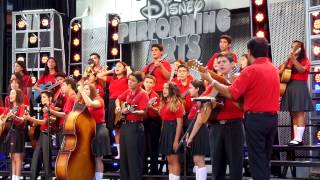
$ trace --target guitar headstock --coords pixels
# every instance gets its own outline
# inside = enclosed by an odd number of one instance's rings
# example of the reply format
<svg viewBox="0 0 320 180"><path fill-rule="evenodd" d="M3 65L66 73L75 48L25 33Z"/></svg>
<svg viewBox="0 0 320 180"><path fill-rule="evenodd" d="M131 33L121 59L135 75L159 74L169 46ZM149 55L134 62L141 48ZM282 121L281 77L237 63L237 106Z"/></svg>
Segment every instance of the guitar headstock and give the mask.
<svg viewBox="0 0 320 180"><path fill-rule="evenodd" d="M204 64L202 63L197 59L191 59L187 61L186 64L189 69L192 69L196 71L205 72L206 68L202 65Z"/></svg>

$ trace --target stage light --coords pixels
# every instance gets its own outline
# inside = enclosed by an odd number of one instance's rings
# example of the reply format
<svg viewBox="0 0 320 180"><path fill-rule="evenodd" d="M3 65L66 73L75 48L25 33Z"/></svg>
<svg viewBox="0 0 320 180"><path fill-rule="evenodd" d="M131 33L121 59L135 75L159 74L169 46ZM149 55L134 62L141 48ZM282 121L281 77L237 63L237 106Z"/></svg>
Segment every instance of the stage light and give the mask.
<svg viewBox="0 0 320 180"><path fill-rule="evenodd" d="M264 15L262 13L258 13L255 17L257 22L262 22L264 19Z"/></svg>
<svg viewBox="0 0 320 180"><path fill-rule="evenodd" d="M119 37L118 33L115 33L112 35L112 39L115 41L117 41Z"/></svg>
<svg viewBox="0 0 320 180"><path fill-rule="evenodd" d="M319 129L316 133L316 138L319 142L320 140L320 131Z"/></svg>
<svg viewBox="0 0 320 180"><path fill-rule="evenodd" d="M29 37L29 43L33 45L37 43L38 39L38 38L35 34L31 33L33 34Z"/></svg>
<svg viewBox="0 0 320 180"><path fill-rule="evenodd" d="M79 77L81 74L79 69L75 69L73 72L73 77Z"/></svg>
<svg viewBox="0 0 320 180"><path fill-rule="evenodd" d="M317 56L320 54L320 47L316 45L315 45L312 50L313 54Z"/></svg>
<svg viewBox="0 0 320 180"><path fill-rule="evenodd" d="M18 20L17 24L18 30L22 30L26 28L26 24L25 20L23 20L22 18Z"/></svg>
<svg viewBox="0 0 320 180"><path fill-rule="evenodd" d="M116 17L114 17L111 21L111 25L114 27L118 26L119 22L119 19Z"/></svg>
<svg viewBox="0 0 320 180"><path fill-rule="evenodd" d="M24 62L25 61L25 57L21 56L18 56L16 59L16 61L20 61Z"/></svg>
<svg viewBox="0 0 320 180"><path fill-rule="evenodd" d="M320 30L314 29L313 28L313 33L317 35L318 34L320 34Z"/></svg>
<svg viewBox="0 0 320 180"><path fill-rule="evenodd" d="M111 50L111 54L114 56L118 55L118 49L116 48L112 48Z"/></svg>
<svg viewBox="0 0 320 180"><path fill-rule="evenodd" d="M75 32L78 32L80 30L81 26L79 23L77 23L73 24L74 25L70 28Z"/></svg>
<svg viewBox="0 0 320 180"><path fill-rule="evenodd" d="M81 41L77 38L73 39L73 45L75 46L79 46L80 42Z"/></svg>
<svg viewBox="0 0 320 180"><path fill-rule="evenodd" d="M258 32L257 30L256 36L260 38L265 38L265 34L264 31L260 30Z"/></svg>
<svg viewBox="0 0 320 180"><path fill-rule="evenodd" d="M46 54L43 54L41 58L41 62L42 64L46 64L49 58L50 57Z"/></svg>
<svg viewBox="0 0 320 180"><path fill-rule="evenodd" d="M320 12L318 11L314 11L316 12L312 12L312 16L317 17L318 16Z"/></svg>
<svg viewBox="0 0 320 180"><path fill-rule="evenodd" d="M260 6L263 4L263 0L255 0L255 5Z"/></svg>
<svg viewBox="0 0 320 180"><path fill-rule="evenodd" d="M76 53L75 55L74 53L73 60L77 62L80 61L81 57L80 54Z"/></svg>
<svg viewBox="0 0 320 180"><path fill-rule="evenodd" d="M44 29L45 28L49 27L49 19L46 17L45 17L41 19L41 25Z"/></svg>

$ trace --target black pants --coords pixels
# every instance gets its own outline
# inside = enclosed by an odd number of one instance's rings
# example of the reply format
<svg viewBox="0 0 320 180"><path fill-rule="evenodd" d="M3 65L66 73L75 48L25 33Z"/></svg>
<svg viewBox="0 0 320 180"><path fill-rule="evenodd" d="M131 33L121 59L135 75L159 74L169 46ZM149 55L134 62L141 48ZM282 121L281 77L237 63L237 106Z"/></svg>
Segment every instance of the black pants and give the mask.
<svg viewBox="0 0 320 180"><path fill-rule="evenodd" d="M215 180L224 180L226 176L226 171L227 163L229 166L230 176L230 180L242 180L243 155L244 137L244 130L242 121L240 120L234 120L229 122L225 124L213 124L210 129L210 140L211 138L210 144L212 164L213 170L213 174L212 178Z"/></svg>
<svg viewBox="0 0 320 180"><path fill-rule="evenodd" d="M274 138L276 133L277 119L278 117L276 113L275 115L269 114L247 114L245 123L246 129L246 140L248 148L249 163L252 176L253 180L270 180L270 160Z"/></svg>
<svg viewBox="0 0 320 180"><path fill-rule="evenodd" d="M153 118L148 118L144 120L145 140L145 156L144 171L148 173L148 169L150 169L150 173L153 174L157 174L158 172L158 167L159 147L159 140L161 129L161 121L160 117L157 117ZM146 163L146 160L149 156L150 158L150 168L148 168L148 163Z"/></svg>
<svg viewBox="0 0 320 180"><path fill-rule="evenodd" d="M36 180L38 176L42 163L40 162L43 162L44 170L46 174L45 175L45 179L49 179L50 175L51 168L50 166L51 160L51 156L49 152L49 145L48 134L42 132L41 131L40 136L33 154L31 168L31 180ZM51 148L52 147L50 143L50 150Z"/></svg>
<svg viewBox="0 0 320 180"><path fill-rule="evenodd" d="M144 149L144 127L142 123L134 123L132 124L124 124L121 126L120 135L120 179L123 180L142 180Z"/></svg>

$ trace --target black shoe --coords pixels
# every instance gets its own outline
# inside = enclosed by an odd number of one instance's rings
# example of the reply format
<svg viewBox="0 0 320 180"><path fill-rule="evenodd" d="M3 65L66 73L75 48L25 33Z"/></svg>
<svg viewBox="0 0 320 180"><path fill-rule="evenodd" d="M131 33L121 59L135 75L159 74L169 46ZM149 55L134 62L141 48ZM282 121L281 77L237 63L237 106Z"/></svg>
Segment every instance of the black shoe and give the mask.
<svg viewBox="0 0 320 180"><path fill-rule="evenodd" d="M301 142L296 140L291 140L288 144L288 146L302 146L303 144L302 140Z"/></svg>

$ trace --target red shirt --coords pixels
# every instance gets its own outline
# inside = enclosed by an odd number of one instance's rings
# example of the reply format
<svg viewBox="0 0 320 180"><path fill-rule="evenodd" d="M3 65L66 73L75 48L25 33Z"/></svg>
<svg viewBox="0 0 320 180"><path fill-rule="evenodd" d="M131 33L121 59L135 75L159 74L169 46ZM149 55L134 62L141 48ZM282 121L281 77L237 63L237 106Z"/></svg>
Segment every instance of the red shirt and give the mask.
<svg viewBox="0 0 320 180"><path fill-rule="evenodd" d="M38 85L45 84L49 82L51 82L53 84L56 82L55 77L56 77L56 73L52 74L49 73L48 75L41 75L41 76L37 82Z"/></svg>
<svg viewBox="0 0 320 180"><path fill-rule="evenodd" d="M207 67L209 70L214 70L214 63L218 56L221 52L218 52L216 53L212 56L208 62ZM236 63L238 62L237 57L238 56L234 53L232 52L230 52L232 55L234 59L235 64Z"/></svg>
<svg viewBox="0 0 320 180"><path fill-rule="evenodd" d="M148 94L149 100L153 98L157 98L156 102L154 104L150 105L155 108L159 106L160 102L160 100L159 96L155 91L151 90L152 91ZM152 110L148 108L147 111L147 116L148 118L157 117L158 115L157 113Z"/></svg>
<svg viewBox="0 0 320 180"><path fill-rule="evenodd" d="M195 117L197 113L197 111L198 111L200 107L198 103L196 102L192 102L192 106L188 115L188 120L192 121L192 119L193 121Z"/></svg>
<svg viewBox="0 0 320 180"><path fill-rule="evenodd" d="M105 122L105 111L104 107L105 109L104 100L100 97L98 97L94 100L98 100L100 102L101 106L102 107L97 108L91 107L89 105L88 110L89 112L92 117L96 122L96 124L100 124Z"/></svg>
<svg viewBox="0 0 320 180"><path fill-rule="evenodd" d="M44 112L43 115L43 121L45 121L45 123L40 126L40 130L43 132L47 130L48 129L48 125L49 113L48 112ZM54 105L52 104L50 104L50 108L54 108Z"/></svg>
<svg viewBox="0 0 320 180"><path fill-rule="evenodd" d="M120 95L118 98L120 101L124 101L128 103L130 105L136 105L136 110L146 110L148 103L148 99L149 101L148 95L143 89L139 88L140 89L137 89L135 93L131 92L133 91L129 89ZM126 120L143 121L143 117L129 112L130 113L126 114Z"/></svg>
<svg viewBox="0 0 320 180"><path fill-rule="evenodd" d="M243 113L238 107L234 105L232 101L228 99L225 99L224 102L224 106L222 110L220 111L218 115L217 120L224 120L239 119L243 119L244 115L244 111Z"/></svg>
<svg viewBox="0 0 320 180"><path fill-rule="evenodd" d="M96 91L99 96L103 98L104 96L104 88L98 83L96 83L95 87L96 85Z"/></svg>
<svg viewBox="0 0 320 180"><path fill-rule="evenodd" d="M115 99L124 92L128 89L128 78L125 76L119 79L116 76L115 78L112 76L107 76L106 84L107 83L109 83L109 99Z"/></svg>
<svg viewBox="0 0 320 180"><path fill-rule="evenodd" d="M184 98L185 102L185 108L186 112L189 112L191 108L192 104L191 97L188 91L189 89L190 84L193 79L192 77L188 77L187 80L187 81L186 85L183 85L181 81L176 79L176 77L173 81L178 87L180 91L182 98Z"/></svg>
<svg viewBox="0 0 320 180"><path fill-rule="evenodd" d="M247 112L249 111L254 112L274 112L279 111L279 101L280 87L278 69L275 68L268 58L263 57L255 59L254 63L247 67L242 71L241 71L240 75L233 83L229 88L229 92L234 100L238 100L242 95L244 100L244 111Z"/></svg>
<svg viewBox="0 0 320 180"><path fill-rule="evenodd" d="M67 113L66 114L66 116L71 112L75 103L76 99L76 97L77 97L75 93L71 94L70 96L66 96L66 101L63 108L63 112ZM64 122L64 119L61 119L59 125L62 126L63 126Z"/></svg>
<svg viewBox="0 0 320 180"><path fill-rule="evenodd" d="M165 78L161 71L160 67L158 67L152 72L154 73L150 74L156 77L156 83L154 88L152 89L157 92L161 92L163 89L163 85L169 80ZM154 63L150 63L152 64L149 64L143 68L142 72L146 74L150 73L154 68ZM171 72L171 66L168 60L164 60L160 62L162 63L162 64L167 71L169 71L170 74Z"/></svg>
<svg viewBox="0 0 320 180"><path fill-rule="evenodd" d="M0 107L0 115L2 115L4 113L5 109L4 107Z"/></svg>
<svg viewBox="0 0 320 180"><path fill-rule="evenodd" d="M167 103L161 108L160 112L160 116L163 121L176 121L178 117L179 118L183 118L184 114L184 108L182 104L178 107L176 112L174 112L170 111L168 106Z"/></svg>
<svg viewBox="0 0 320 180"><path fill-rule="evenodd" d="M25 106L23 105L19 105L16 113L13 113L18 117L23 117L23 116L25 113ZM21 121L17 121L16 119L13 119L13 124L17 126L22 127L25 125L25 122L22 123ZM11 109L13 108L8 109L10 108L5 108L4 113L2 114L6 115L8 114L10 109Z"/></svg>
<svg viewBox="0 0 320 180"><path fill-rule="evenodd" d="M26 74L23 75L22 89L24 94L27 94L27 88L32 88L32 80L30 75Z"/></svg>
<svg viewBox="0 0 320 180"><path fill-rule="evenodd" d="M300 63L303 66L305 70L306 71L302 73L296 72L297 73L292 73L291 80L300 80L307 81L308 79L308 75L310 71L310 62L308 58L303 59ZM290 60L288 64L292 65L293 66L294 66Z"/></svg>

